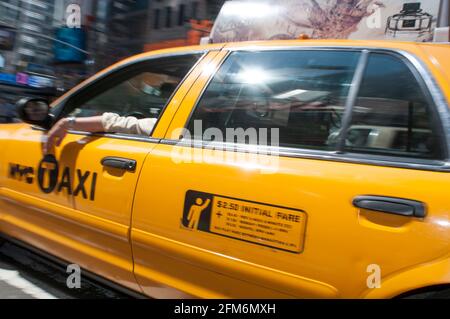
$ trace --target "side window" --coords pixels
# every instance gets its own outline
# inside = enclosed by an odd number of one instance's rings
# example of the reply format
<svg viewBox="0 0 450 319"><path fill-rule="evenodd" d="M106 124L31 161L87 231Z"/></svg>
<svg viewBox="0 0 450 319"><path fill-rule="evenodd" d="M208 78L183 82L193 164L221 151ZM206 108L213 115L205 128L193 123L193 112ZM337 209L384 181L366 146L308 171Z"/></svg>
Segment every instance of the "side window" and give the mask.
<svg viewBox="0 0 450 319"><path fill-rule="evenodd" d="M340 130L348 93L361 53L351 51L301 50L291 51L234 52L225 62L202 97L189 123L188 130L194 134L203 134L194 138L206 140L204 132L209 129L220 129L226 137L228 129L268 129L269 134L274 129L278 129L280 146L327 150L335 150L335 142L332 137ZM200 121L203 129L202 133L195 128Z"/></svg>
<svg viewBox="0 0 450 319"><path fill-rule="evenodd" d="M115 113L121 116L132 116L139 119L148 118L159 118L164 108L175 91L178 86L199 59L201 55L182 55L184 56L170 57L156 59L133 66L126 70L102 81L89 90L80 98L72 102L71 109L72 109L71 116L82 117L98 116L107 112Z"/></svg>
<svg viewBox="0 0 450 319"><path fill-rule="evenodd" d="M416 78L407 65L400 59L391 55L379 53L371 53L357 102L354 108L352 123L347 134L346 149L351 152L420 158L429 158L438 159L442 156L439 145L439 136L433 123L433 106L429 104L429 100L422 90Z"/></svg>

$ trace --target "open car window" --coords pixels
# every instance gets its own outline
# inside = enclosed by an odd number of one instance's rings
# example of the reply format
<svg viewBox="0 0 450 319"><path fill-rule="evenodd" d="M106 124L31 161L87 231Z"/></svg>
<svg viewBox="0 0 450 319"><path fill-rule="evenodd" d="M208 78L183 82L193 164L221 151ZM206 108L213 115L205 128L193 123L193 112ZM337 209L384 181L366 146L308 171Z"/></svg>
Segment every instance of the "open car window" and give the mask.
<svg viewBox="0 0 450 319"><path fill-rule="evenodd" d="M113 113L123 116L131 116L139 119L152 118L158 119L174 93L183 80L201 57L201 54L188 54L179 56L157 58L130 67L115 74L108 78L99 81L99 83L88 90L68 103L70 110L67 116L83 117L100 116L106 113Z"/></svg>

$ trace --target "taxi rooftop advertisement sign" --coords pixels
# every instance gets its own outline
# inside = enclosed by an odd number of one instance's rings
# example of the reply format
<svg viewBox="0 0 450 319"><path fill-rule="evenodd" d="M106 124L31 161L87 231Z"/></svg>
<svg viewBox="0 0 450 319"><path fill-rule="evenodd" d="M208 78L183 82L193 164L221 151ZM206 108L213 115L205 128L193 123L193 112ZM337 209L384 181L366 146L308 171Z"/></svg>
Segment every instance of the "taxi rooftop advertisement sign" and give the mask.
<svg viewBox="0 0 450 319"><path fill-rule="evenodd" d="M373 40L395 40L425 42L433 41L441 6L445 0L408 1L402 0L272 0L248 1L243 0L239 1L229 1L225 3L214 26L211 37L213 43L235 42L240 41L296 39L303 35L313 39L350 39Z"/></svg>

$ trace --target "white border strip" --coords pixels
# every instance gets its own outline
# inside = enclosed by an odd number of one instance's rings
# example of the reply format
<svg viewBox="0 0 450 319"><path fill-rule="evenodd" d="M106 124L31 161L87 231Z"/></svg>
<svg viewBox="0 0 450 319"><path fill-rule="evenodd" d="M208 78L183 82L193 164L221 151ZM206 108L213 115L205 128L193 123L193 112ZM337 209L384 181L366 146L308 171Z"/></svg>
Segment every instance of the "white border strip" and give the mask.
<svg viewBox="0 0 450 319"><path fill-rule="evenodd" d="M57 299L56 297L44 291L30 282L20 276L18 271L11 271L0 269L0 281L2 281L9 285L14 287L20 290L24 293L28 295L37 299Z"/></svg>

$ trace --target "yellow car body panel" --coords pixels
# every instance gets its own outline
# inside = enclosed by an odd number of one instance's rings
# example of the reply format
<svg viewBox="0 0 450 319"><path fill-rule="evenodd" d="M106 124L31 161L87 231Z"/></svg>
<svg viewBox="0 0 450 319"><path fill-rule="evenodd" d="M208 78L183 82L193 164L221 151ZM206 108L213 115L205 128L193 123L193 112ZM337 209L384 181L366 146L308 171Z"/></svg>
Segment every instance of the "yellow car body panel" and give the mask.
<svg viewBox="0 0 450 319"><path fill-rule="evenodd" d="M133 275L132 253L128 238L129 232L133 193L137 180L137 175L102 169L101 159L106 156L126 156L127 152L133 152L133 156L141 164L153 145L127 141L100 139L78 135L69 135L56 151L59 164L58 186L49 194L44 193L38 186L38 166L43 157L41 149L42 131L33 130L29 125L22 125L8 140L5 151L12 156L3 157L4 162L1 168L1 175L9 177L3 180L0 187L1 205L4 214L1 227L2 232L32 245L51 254L80 265L83 268L134 290L139 290ZM34 169L34 173L26 176L34 179L34 183L29 183L22 177L11 178L11 164ZM70 188L66 187L61 188L65 169L70 169ZM81 178L85 179L84 188L76 194ZM50 184L48 180L43 180L44 187ZM130 192L123 192L123 188L133 190Z"/></svg>
<svg viewBox="0 0 450 319"><path fill-rule="evenodd" d="M80 264L83 268L135 291L158 298L390 298L420 288L438 285L450 285L450 203L448 199L450 173L311 159L257 155L259 166L250 166L247 158L237 158L233 165L224 160L211 163L189 161L196 152L188 147L167 143L135 141L71 134L55 152L61 166L73 172L80 170L80 177L90 171L86 181L86 194L70 195L67 186L45 195L35 184L28 184L24 175L22 179L10 179L11 163L36 168L43 156L39 146L43 133L25 124L0 126L0 232L68 261ZM152 138L175 141L180 136L179 129L184 127L209 81L231 50L283 49L309 47L346 47L397 50L413 55L425 66L450 103L450 46L396 42L323 40L319 41L274 41L180 48L148 53L121 62L93 77L56 101L55 105L107 73L144 58L160 55L209 51L190 73L173 97L158 123ZM292 253L247 242L185 229L180 223L188 191L198 191L234 199L298 210L306 214L302 253ZM411 198L428 204L428 216L424 219L413 219L361 210L351 205L354 197L369 194ZM135 174L104 170L100 163L104 156L133 157L139 163ZM368 265L380 265L383 281L380 289L367 289ZM274 160L280 169L274 174L261 174L261 169L269 168ZM96 173L95 200L90 200L92 180ZM219 158L236 155L223 150Z"/></svg>

